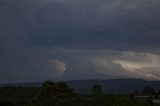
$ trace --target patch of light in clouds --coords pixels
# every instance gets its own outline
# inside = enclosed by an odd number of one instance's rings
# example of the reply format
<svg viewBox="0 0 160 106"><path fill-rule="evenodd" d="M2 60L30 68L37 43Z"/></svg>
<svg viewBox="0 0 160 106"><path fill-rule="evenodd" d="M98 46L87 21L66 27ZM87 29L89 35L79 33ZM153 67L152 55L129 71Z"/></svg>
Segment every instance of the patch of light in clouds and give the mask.
<svg viewBox="0 0 160 106"><path fill-rule="evenodd" d="M160 79L160 75L155 73L159 73L160 65L159 66L160 62L160 55L156 54L146 53L138 53L130 52L126 53L128 52L124 53L124 54L121 59L113 60L114 63L120 64L122 68L123 68L127 71L134 73L134 72L138 72L140 76L140 73L144 75L144 79L152 80L155 79L153 80L157 79Z"/></svg>
<svg viewBox="0 0 160 106"><path fill-rule="evenodd" d="M53 68L54 71L57 70L57 73L61 75L65 72L66 68L66 64L58 60L53 60L53 66L54 70Z"/></svg>

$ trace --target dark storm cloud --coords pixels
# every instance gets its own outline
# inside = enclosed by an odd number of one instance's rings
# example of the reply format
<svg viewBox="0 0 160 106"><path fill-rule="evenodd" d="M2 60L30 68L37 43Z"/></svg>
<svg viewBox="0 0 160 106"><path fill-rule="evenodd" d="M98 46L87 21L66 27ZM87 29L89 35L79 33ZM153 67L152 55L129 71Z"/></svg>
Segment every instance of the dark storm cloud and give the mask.
<svg viewBox="0 0 160 106"><path fill-rule="evenodd" d="M100 48L104 49L109 48L114 49L112 48L119 49L127 49L132 48L136 49L140 48L141 49L145 47L149 49L156 46L159 46L159 39L160 41L159 32L160 25L159 17L160 19L159 8L159 1L155 1L149 2L151 1L146 0L142 2L138 1L127 1L123 0L119 2L120 1L114 0L110 1L91 1L79 1L78 3L73 1L67 1L67 3L62 1L57 3L53 1L49 4L46 4L39 13L39 17L42 19L37 18L39 21L40 26L42 30L39 33L36 31L37 34L31 36L31 44L42 47L42 46L49 47L55 47L88 48ZM117 45L112 45L116 43ZM37 27L35 26L33 29Z"/></svg>
<svg viewBox="0 0 160 106"><path fill-rule="evenodd" d="M160 24L159 17L160 19L159 6L160 2L157 0L152 1L146 0L128 1L124 0L120 1L116 0L98 1L95 0L93 1L88 0L84 1L80 0L76 1L68 0L62 0L58 1L54 0L40 1L28 1L23 0L21 1L17 0L17 2L8 2L7 8L2 7L2 14L8 14L9 20L16 21L15 25L20 24L19 26L23 29L25 34L28 36L30 45L32 46L45 47L56 47L83 48L93 48L95 49L100 48L104 49L108 48L113 49L127 49L131 48L136 49L140 48L141 49L144 47L149 49L156 46L159 46L159 41L160 39L159 34ZM116 43L117 45L112 45Z"/></svg>
<svg viewBox="0 0 160 106"><path fill-rule="evenodd" d="M129 51L133 52L133 59L129 58L128 53L126 53L128 58L126 60L137 61L139 56L136 52L144 52L142 57L149 58L145 55L150 52L155 53L159 53L160 39L160 11L160 0L111 0L75 0L19 0L1 0L0 3L0 72L0 82L21 81L28 81L50 79L58 77L64 72L64 78L72 75L75 79L80 72L83 77L91 78L96 75L101 74L100 77L109 75L112 76L117 76L115 73L122 73L117 70L122 70L124 75L120 74L118 76L121 77L127 76L134 77L125 69L125 65L131 64L128 62L121 61L126 57L120 51ZM144 73L136 72L135 75L140 74L139 77L146 78ZM100 58L107 55L106 61ZM139 64L134 66L134 69L138 67ZM152 72L146 74L151 76ZM153 74L152 76L156 79L157 78ZM100 73L98 69L103 70ZM115 59L116 63L112 63ZM112 70L116 70L116 72L112 72ZM142 62L147 61L142 59ZM141 67L144 69L147 67ZM156 67L154 70L158 70ZM110 52L105 52L109 50ZM155 65L153 61L153 66Z"/></svg>

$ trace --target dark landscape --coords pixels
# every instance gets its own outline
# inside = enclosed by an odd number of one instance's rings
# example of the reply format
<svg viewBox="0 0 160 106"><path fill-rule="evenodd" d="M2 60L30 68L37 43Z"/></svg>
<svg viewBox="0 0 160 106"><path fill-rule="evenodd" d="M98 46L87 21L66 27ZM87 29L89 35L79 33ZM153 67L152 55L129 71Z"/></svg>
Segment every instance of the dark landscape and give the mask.
<svg viewBox="0 0 160 106"><path fill-rule="evenodd" d="M148 81L136 79L115 79L113 80L78 80L62 82L58 82L54 83L53 81L46 81L43 83L39 82L35 83L23 83L1 84L0 87L0 106L76 106L74 105L83 106L129 106L159 106L159 104L155 103L154 104L154 100L160 100L160 81Z"/></svg>
<svg viewBox="0 0 160 106"><path fill-rule="evenodd" d="M103 80L94 79L90 80L77 80L65 81L68 85L70 88L74 89L74 91L80 94L91 94L90 88L94 85L97 84L101 85L102 89L103 87L103 92L107 94L128 94L132 92L137 90L140 91L146 86L152 87L153 88L158 91L160 88L160 81L148 81L140 79L119 79L107 80ZM27 82L25 83L18 83L2 84L0 85L1 87L6 86L15 86L32 87L40 87L42 84L42 82Z"/></svg>

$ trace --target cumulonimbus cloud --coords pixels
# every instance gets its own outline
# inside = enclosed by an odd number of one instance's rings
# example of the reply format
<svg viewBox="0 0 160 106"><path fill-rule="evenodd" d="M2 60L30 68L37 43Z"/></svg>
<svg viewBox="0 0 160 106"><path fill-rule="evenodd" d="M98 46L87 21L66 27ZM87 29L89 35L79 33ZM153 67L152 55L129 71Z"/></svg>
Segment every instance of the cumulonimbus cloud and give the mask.
<svg viewBox="0 0 160 106"><path fill-rule="evenodd" d="M23 81L53 79L62 75L62 77L66 75L73 76L72 78L79 77L77 75L86 76L82 78L98 78L103 75L103 78L114 77L119 78L124 77L128 77L148 79L159 79L160 75L159 70L159 57L160 49L159 51L160 41L160 11L160 1L158 0L100 0L102 1L94 0L21 0L1 0L0 3L0 56L0 82L19 81ZM99 77L95 77L99 75Z"/></svg>

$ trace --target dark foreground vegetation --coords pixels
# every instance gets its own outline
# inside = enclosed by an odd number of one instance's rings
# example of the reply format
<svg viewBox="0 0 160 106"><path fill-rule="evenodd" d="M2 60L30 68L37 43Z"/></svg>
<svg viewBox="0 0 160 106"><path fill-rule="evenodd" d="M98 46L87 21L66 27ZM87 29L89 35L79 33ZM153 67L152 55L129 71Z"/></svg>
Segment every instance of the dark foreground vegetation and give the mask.
<svg viewBox="0 0 160 106"><path fill-rule="evenodd" d="M1 87L0 90L0 106L155 106L159 106L159 104L155 104L153 103L153 99L157 98L158 100L159 96L159 93L155 92L153 88L148 87L144 87L144 88L142 92L136 91L133 93L126 95L114 95L104 94L102 89L100 85L94 85L91 89L92 94L90 95L82 95L75 93L72 89L68 87L68 85L64 82L55 83L51 81L47 81L43 83L43 84L40 88L32 87L24 87L20 86L14 87L9 86L7 87ZM138 99L139 95L143 96L146 98L142 100Z"/></svg>

